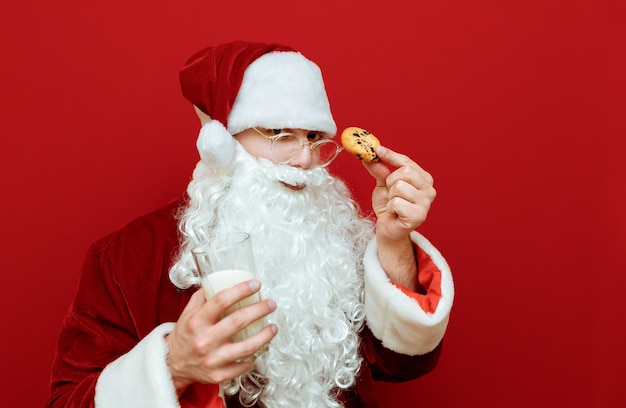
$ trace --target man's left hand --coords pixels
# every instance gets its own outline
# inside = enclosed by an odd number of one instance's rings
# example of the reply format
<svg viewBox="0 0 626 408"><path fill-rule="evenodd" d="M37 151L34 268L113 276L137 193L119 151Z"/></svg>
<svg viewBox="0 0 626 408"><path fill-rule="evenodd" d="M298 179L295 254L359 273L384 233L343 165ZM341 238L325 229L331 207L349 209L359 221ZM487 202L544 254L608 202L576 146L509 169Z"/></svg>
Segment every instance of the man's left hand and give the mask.
<svg viewBox="0 0 626 408"><path fill-rule="evenodd" d="M372 193L372 206L377 218L376 229L378 237L389 241L395 241L403 239L412 231L421 225L426 219L431 205L436 196L436 192L433 186L433 177L407 156L380 145L376 151L381 160L373 163L364 163L367 170L376 179L376 185ZM393 166L395 170L390 169L387 165Z"/></svg>

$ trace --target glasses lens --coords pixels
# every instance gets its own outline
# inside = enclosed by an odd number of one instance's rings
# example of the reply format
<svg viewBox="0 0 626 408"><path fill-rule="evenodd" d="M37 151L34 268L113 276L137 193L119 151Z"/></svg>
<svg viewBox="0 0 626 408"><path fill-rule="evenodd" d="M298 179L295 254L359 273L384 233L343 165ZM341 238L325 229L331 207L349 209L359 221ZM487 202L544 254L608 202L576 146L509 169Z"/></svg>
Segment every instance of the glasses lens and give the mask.
<svg viewBox="0 0 626 408"><path fill-rule="evenodd" d="M271 153L273 161L280 163L287 163L296 157L301 152L302 146L302 141L295 135L287 134L274 138L271 147ZM332 162L340 149L336 143L330 140L315 143L310 145L311 159L316 166L325 166Z"/></svg>
<svg viewBox="0 0 626 408"><path fill-rule="evenodd" d="M330 140L328 140L323 142L316 145L312 152L313 157L315 158L318 166L325 166L332 162L336 156L338 152L338 145Z"/></svg>
<svg viewBox="0 0 626 408"><path fill-rule="evenodd" d="M279 163L287 163L296 156L299 152L301 148L301 143L297 136L289 134L285 134L277 137L273 139L271 146L271 153L273 160Z"/></svg>

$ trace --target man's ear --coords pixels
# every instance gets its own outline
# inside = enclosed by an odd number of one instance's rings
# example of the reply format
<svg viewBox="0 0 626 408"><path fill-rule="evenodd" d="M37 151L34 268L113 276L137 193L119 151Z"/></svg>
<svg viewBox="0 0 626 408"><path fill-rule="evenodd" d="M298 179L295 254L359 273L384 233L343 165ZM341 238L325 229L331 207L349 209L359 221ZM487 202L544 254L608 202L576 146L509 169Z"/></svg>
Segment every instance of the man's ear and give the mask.
<svg viewBox="0 0 626 408"><path fill-rule="evenodd" d="M202 111L196 106L194 104L194 109L196 113L200 120L202 126L211 121L211 117Z"/></svg>

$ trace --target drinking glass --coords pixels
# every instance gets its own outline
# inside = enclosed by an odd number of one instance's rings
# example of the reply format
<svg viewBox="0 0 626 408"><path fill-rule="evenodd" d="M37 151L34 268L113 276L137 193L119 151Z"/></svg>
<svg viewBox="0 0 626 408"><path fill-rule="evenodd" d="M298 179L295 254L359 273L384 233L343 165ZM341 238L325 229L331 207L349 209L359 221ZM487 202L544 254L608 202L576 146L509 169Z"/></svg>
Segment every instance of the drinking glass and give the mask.
<svg viewBox="0 0 626 408"><path fill-rule="evenodd" d="M202 287L208 300L220 291L256 277L256 272L250 235L243 232L234 232L213 237L192 250L192 254L197 267ZM241 341L259 332L266 324L265 318L260 318L233 336L232 341ZM255 303L262 300L258 292L229 307L222 317L226 316L239 309Z"/></svg>

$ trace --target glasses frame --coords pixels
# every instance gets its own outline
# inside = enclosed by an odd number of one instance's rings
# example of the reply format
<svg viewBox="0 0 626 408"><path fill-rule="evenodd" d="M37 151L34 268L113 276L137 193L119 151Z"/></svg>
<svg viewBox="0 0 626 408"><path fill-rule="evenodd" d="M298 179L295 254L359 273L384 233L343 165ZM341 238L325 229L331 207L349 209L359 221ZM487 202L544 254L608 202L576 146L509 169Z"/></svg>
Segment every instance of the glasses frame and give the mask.
<svg viewBox="0 0 626 408"><path fill-rule="evenodd" d="M303 140L300 141L300 147L287 161L276 161L280 164L287 164L301 153L306 144L311 151L324 144L332 143L335 146L336 150L333 156L324 164L314 164L313 167L325 168L333 162L344 149L344 148L332 139L324 139L314 142ZM282 132L276 135L268 135L264 133L256 127L252 127L255 131L269 141L270 141L270 154L274 160L273 148L276 141L286 136L295 136L295 134L290 132Z"/></svg>

